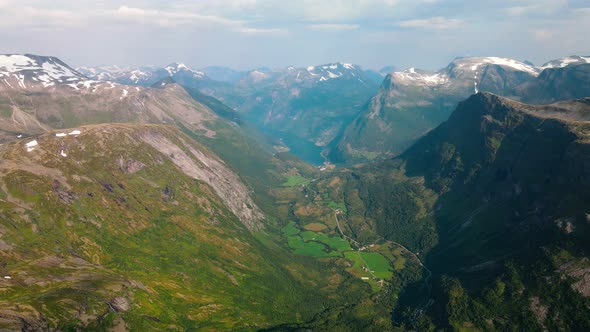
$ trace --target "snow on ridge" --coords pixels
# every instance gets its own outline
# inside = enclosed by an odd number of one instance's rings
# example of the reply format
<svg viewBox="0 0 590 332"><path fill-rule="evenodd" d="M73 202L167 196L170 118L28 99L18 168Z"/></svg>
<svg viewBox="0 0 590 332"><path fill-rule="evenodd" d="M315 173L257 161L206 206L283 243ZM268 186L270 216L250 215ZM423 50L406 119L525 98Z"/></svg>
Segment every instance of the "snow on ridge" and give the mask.
<svg viewBox="0 0 590 332"><path fill-rule="evenodd" d="M29 72L33 73L38 78L43 77L44 82L48 83L48 80L52 80L56 81L63 80L81 80L86 79L81 74L64 65L60 64L57 59L49 57L44 58L40 61L32 57L25 55L0 55L0 77Z"/></svg>
<svg viewBox="0 0 590 332"><path fill-rule="evenodd" d="M201 78L205 77L205 73L201 71L191 69L183 63L174 63L169 65L164 68L167 71L170 76L172 76L182 71L186 71L191 73L196 77Z"/></svg>
<svg viewBox="0 0 590 332"><path fill-rule="evenodd" d="M55 83L73 84L85 81L86 77L64 64L56 58L50 57L41 57L30 55L0 55L0 76L6 85L12 89L17 86L24 89L40 85L46 88L57 85ZM11 80L16 86L10 83Z"/></svg>
<svg viewBox="0 0 590 332"><path fill-rule="evenodd" d="M406 70L402 71L398 71L391 74L393 78L400 83L405 84L413 84L427 86L435 86L444 84L448 82L448 76L445 74L440 72L438 73L431 73L427 72L419 71L412 67Z"/></svg>
<svg viewBox="0 0 590 332"><path fill-rule="evenodd" d="M319 81L324 81L328 80L342 77L346 75L347 70L352 70L356 69L356 66L351 64L345 63L332 63L328 64L314 66L309 66L304 69L312 76L320 76ZM351 72L350 75L355 76L354 72Z"/></svg>
<svg viewBox="0 0 590 332"><path fill-rule="evenodd" d="M31 152L36 148L34 147L38 146L38 141L37 143L36 139L25 144L26 148L27 148L27 152Z"/></svg>
<svg viewBox="0 0 590 332"><path fill-rule="evenodd" d="M540 67L541 69L554 68L562 68L566 67L571 64L581 64L590 63L590 56L569 56L564 58L550 61Z"/></svg>
<svg viewBox="0 0 590 332"><path fill-rule="evenodd" d="M489 64L502 66L511 68L520 71L526 72L534 76L538 75L540 71L537 67L531 66L519 61L513 59L500 57L473 57L469 58L463 58L453 61L460 68L468 68L473 71L476 71L479 66L484 65L484 66Z"/></svg>

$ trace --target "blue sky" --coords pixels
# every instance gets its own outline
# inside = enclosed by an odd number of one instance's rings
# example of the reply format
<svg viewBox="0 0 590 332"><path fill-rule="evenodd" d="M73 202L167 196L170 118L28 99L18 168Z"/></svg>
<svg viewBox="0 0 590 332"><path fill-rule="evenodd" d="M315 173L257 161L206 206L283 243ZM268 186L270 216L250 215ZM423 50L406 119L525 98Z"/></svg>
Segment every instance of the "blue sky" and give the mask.
<svg viewBox="0 0 590 332"><path fill-rule="evenodd" d="M260 67L305 66L339 61L359 64L366 68L379 68L385 65L431 69L441 68L457 56L502 56L542 63L552 59L575 54L590 55L590 0L478 0L360 0L356 1L336 0L203 0L199 1L175 0L166 1L144 0L115 1L111 0L0 0L0 53L32 53L57 56L74 65L164 65L176 61L198 68L210 65L224 65L240 69Z"/></svg>

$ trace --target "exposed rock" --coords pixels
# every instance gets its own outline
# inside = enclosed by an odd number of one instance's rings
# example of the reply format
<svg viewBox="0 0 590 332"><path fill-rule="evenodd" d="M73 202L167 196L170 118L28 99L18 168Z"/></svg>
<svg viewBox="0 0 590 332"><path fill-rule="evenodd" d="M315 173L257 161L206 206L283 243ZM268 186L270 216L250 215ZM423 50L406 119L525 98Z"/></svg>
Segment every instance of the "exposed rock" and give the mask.
<svg viewBox="0 0 590 332"><path fill-rule="evenodd" d="M182 144L176 144L163 135L158 131L150 131L142 135L141 139L156 149L163 154L169 157L171 161L187 175L193 178L204 182L210 185L223 202L239 219L249 230L256 230L261 227L260 220L264 218L261 211L255 204L250 196L250 190L233 171L220 160L209 154L203 152L182 141ZM191 155L187 154L183 149L187 149Z"/></svg>
<svg viewBox="0 0 590 332"><path fill-rule="evenodd" d="M44 331L51 331L47 321L44 316L32 308L30 307L21 306L6 308L2 308L0 305L0 330L5 331L24 331L22 332L33 331L37 332Z"/></svg>
<svg viewBox="0 0 590 332"><path fill-rule="evenodd" d="M570 234L575 231L575 227L572 222L576 219L570 218L564 218L556 220L557 227L558 226L564 233L569 234Z"/></svg>
<svg viewBox="0 0 590 332"><path fill-rule="evenodd" d="M68 204L70 204L75 201L77 197L74 192L65 190L63 188L59 181L55 180L53 182L52 189L53 193L57 195L59 199Z"/></svg>
<svg viewBox="0 0 590 332"><path fill-rule="evenodd" d="M126 159L122 157L121 157L116 160L116 162L117 166L124 172L128 174L132 174L144 168L145 164L139 161L131 159Z"/></svg>
<svg viewBox="0 0 590 332"><path fill-rule="evenodd" d="M129 300L127 298L121 297L116 297L109 302L109 307L113 310L117 312L124 312L129 310L130 306Z"/></svg>
<svg viewBox="0 0 590 332"><path fill-rule="evenodd" d="M538 323L543 327L543 331L547 330L544 324L548 314L548 310L549 310L548 306L542 303L541 302L539 297L532 297L530 303L530 310L532 311L536 318Z"/></svg>
<svg viewBox="0 0 590 332"><path fill-rule="evenodd" d="M12 250L13 247L5 241L0 238L0 251L7 251Z"/></svg>

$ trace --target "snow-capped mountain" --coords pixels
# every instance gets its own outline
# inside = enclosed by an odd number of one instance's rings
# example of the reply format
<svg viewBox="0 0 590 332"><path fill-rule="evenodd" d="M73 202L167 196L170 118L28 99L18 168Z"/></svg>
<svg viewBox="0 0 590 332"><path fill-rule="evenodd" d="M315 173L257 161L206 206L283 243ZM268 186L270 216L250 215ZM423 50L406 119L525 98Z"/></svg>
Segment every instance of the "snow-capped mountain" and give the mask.
<svg viewBox="0 0 590 332"><path fill-rule="evenodd" d="M180 73L185 74L191 75L199 79L205 78L205 73L201 71L194 70L190 68L183 63L172 63L164 68L168 73L171 77Z"/></svg>
<svg viewBox="0 0 590 332"><path fill-rule="evenodd" d="M543 66L539 67L543 69L552 68L563 68L570 65L585 64L590 63L590 56L570 56L565 58L553 60L546 63Z"/></svg>
<svg viewBox="0 0 590 332"><path fill-rule="evenodd" d="M410 68L405 70L391 73L392 78L391 79L403 85L433 86L441 85L447 83L449 79L449 75L444 72L434 73L413 68Z"/></svg>
<svg viewBox="0 0 590 332"><path fill-rule="evenodd" d="M436 72L432 72L411 68L389 74L384 80L379 91L371 100L367 108L347 128L332 153L332 158L336 160L350 160L356 158L363 161L364 156L373 156L377 153L386 156L398 155L419 137L445 120L458 103L474 93L485 91L515 99L525 99L532 102L552 102L561 100L565 97L574 97L585 96L587 91L588 70L582 64L590 61L590 57L571 56L566 58L552 61L541 67L508 58L496 57L479 57L457 58L444 68ZM545 99L538 98L545 95ZM554 72L548 73L549 69Z"/></svg>
<svg viewBox="0 0 590 332"><path fill-rule="evenodd" d="M341 78L345 78L349 79L353 78L362 79L362 69L358 66L352 64L342 63L333 63L324 65L316 66L311 66L304 69L309 74L311 78L314 78L321 82L322 81L326 81L332 79Z"/></svg>
<svg viewBox="0 0 590 332"><path fill-rule="evenodd" d="M213 131L206 128L203 119L207 118L214 123L216 115L193 99L183 88L172 81L158 89L126 85L113 82L91 79L54 57L30 55L14 55L0 55L0 108L4 116L0 116L0 141L13 139L21 134L29 135L45 132L54 128L65 128L86 124L110 122L171 123L182 121L184 125L207 135L213 135ZM86 72L98 76L108 71L104 69ZM116 68L109 68L110 72L122 72ZM204 110L199 113L194 110Z"/></svg>
<svg viewBox="0 0 590 332"><path fill-rule="evenodd" d="M209 66L199 70L212 79L217 81L230 83L234 83L241 79L245 74L245 72L235 70L227 67L219 66Z"/></svg>
<svg viewBox="0 0 590 332"><path fill-rule="evenodd" d="M60 89L81 90L87 93L92 93L106 89L118 92L112 92L123 98L129 96L129 88L110 81L102 81L90 79L78 71L72 68L57 58L27 54L9 54L7 55L0 55L0 91L23 90L28 90L35 91L40 90L45 91L49 89L53 90Z"/></svg>
<svg viewBox="0 0 590 332"><path fill-rule="evenodd" d="M8 55L0 55L0 82L9 87L18 87L25 88L29 86L41 85L45 87L53 86L57 84L70 84L74 85L75 83L88 80L85 76L68 66L57 58L51 57L45 57L27 54L25 55L12 54Z"/></svg>
<svg viewBox="0 0 590 332"><path fill-rule="evenodd" d="M512 59L496 57L471 57L469 58L457 58L446 67L437 72L430 72L412 68L405 70L392 73L390 79L398 85L430 87L447 87L471 85L474 93L482 89L486 89L491 92L498 93L503 89L512 88L521 83L538 75L542 70L535 67Z"/></svg>
<svg viewBox="0 0 590 332"><path fill-rule="evenodd" d="M161 80L168 77L172 77L176 81L190 85L191 81L199 81L208 79L204 72L192 69L182 63L173 63L167 66L161 67L147 66L136 68L112 66L94 67L79 67L77 70L92 79L103 81L112 81L122 84L148 87Z"/></svg>
<svg viewBox="0 0 590 332"><path fill-rule="evenodd" d="M102 67L79 67L75 69L81 73L90 78L102 81L112 81L124 84L137 85L143 85L142 82L148 82L154 78L156 69L152 67L143 67L135 69L131 68L123 68L116 66L106 66Z"/></svg>

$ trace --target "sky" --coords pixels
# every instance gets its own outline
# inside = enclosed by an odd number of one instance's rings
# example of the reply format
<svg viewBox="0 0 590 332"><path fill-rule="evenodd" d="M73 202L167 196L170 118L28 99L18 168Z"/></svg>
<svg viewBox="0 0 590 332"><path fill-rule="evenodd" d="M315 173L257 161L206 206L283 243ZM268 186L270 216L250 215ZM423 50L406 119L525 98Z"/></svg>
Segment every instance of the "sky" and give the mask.
<svg viewBox="0 0 590 332"><path fill-rule="evenodd" d="M220 65L242 70L263 67L307 66L335 62L356 63L368 69L378 69L387 65L403 68L414 67L432 70L442 68L457 56L499 56L531 61L539 65L549 60L572 55L590 55L590 0L359 0L355 1L339 0L126 0L0 0L0 53L28 53L57 56L73 66L119 65L123 66L166 65L172 62L182 62L194 68Z"/></svg>

